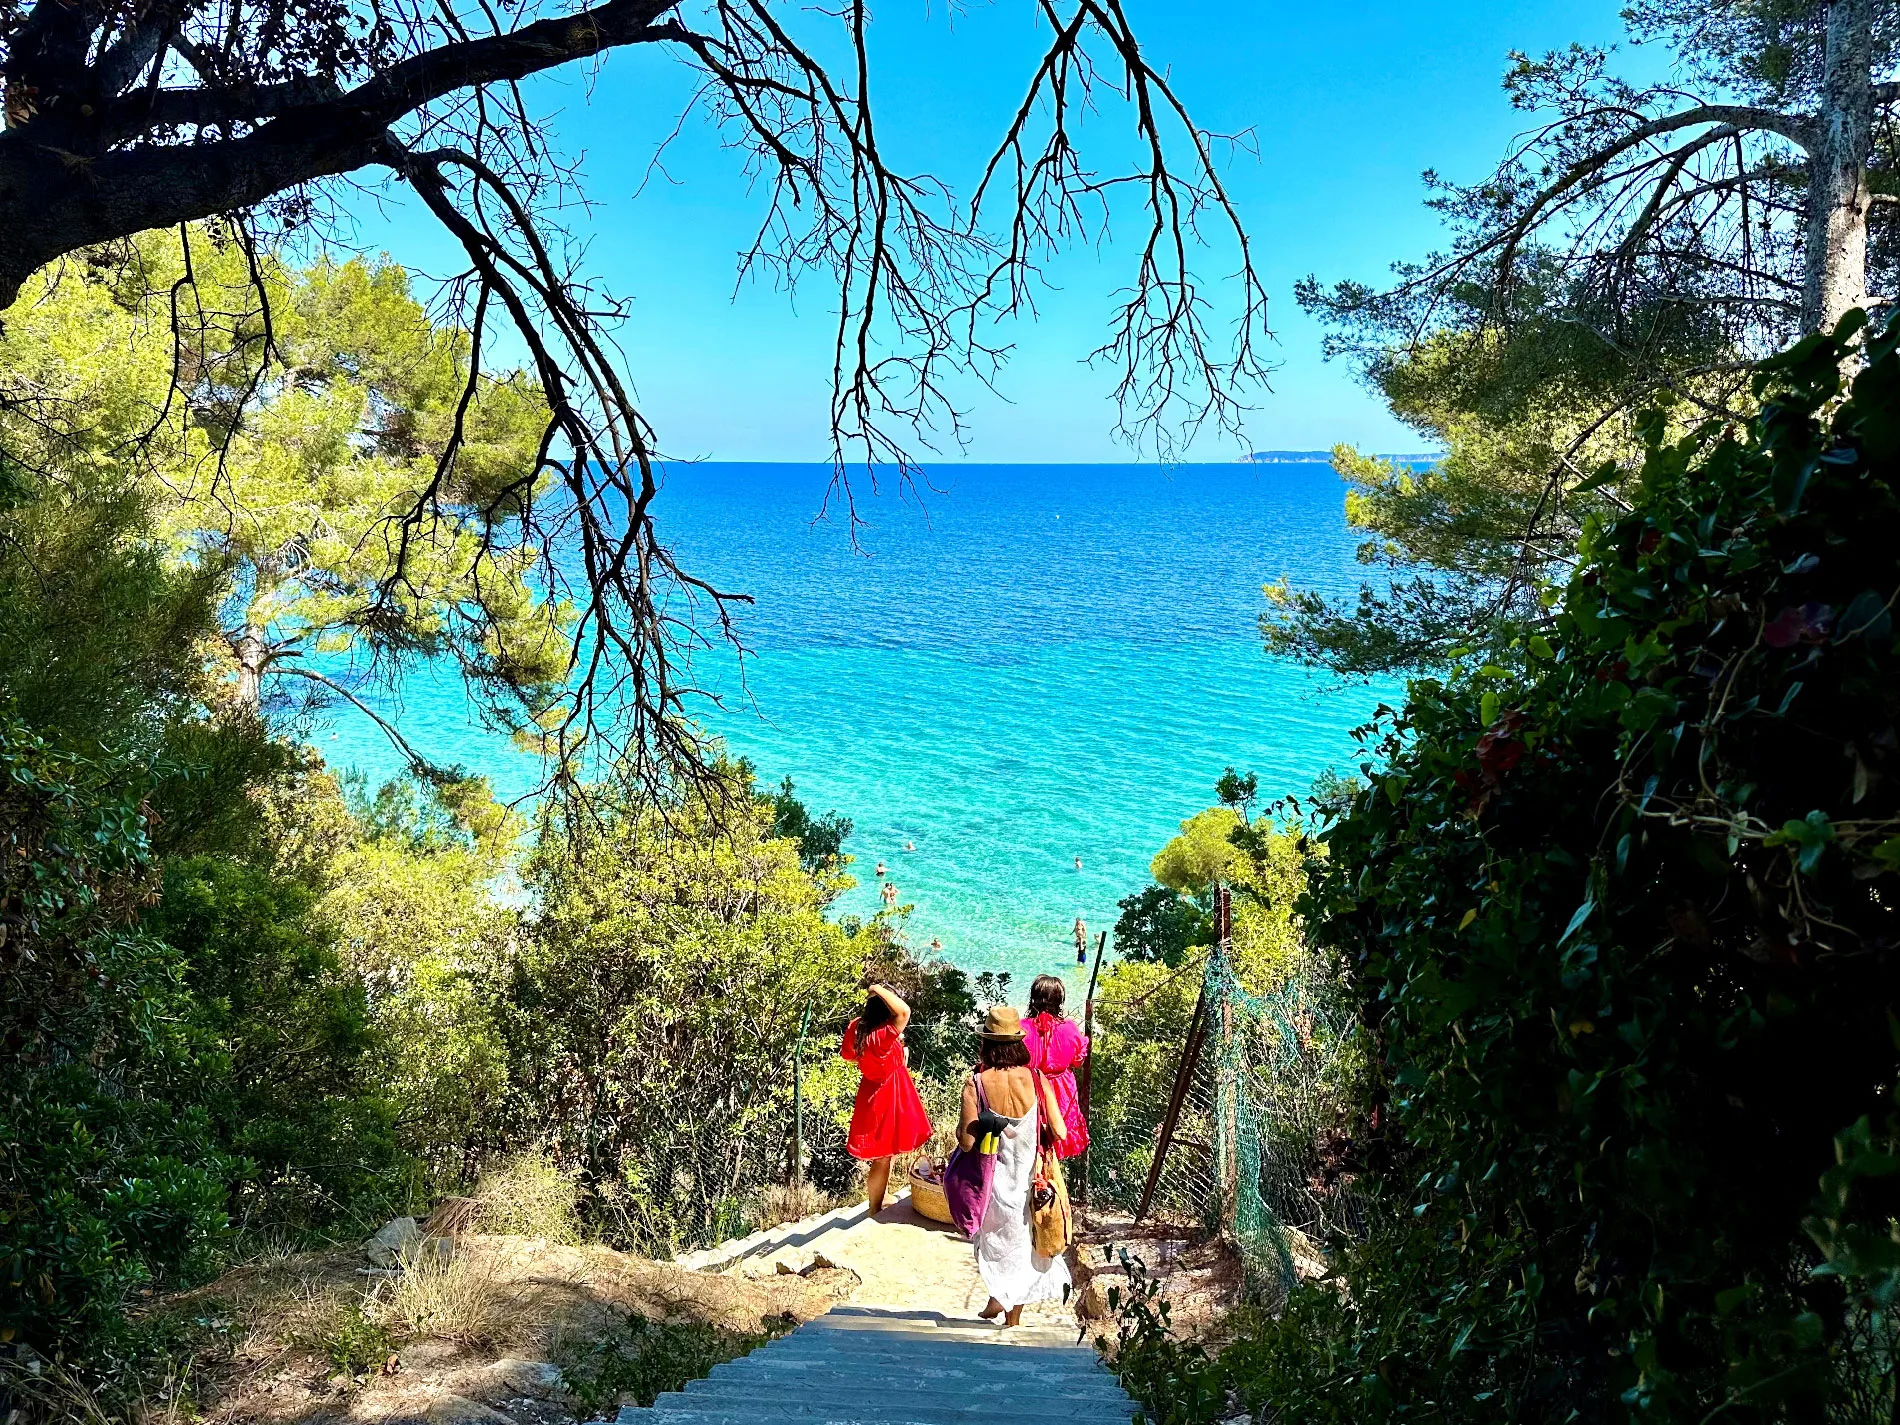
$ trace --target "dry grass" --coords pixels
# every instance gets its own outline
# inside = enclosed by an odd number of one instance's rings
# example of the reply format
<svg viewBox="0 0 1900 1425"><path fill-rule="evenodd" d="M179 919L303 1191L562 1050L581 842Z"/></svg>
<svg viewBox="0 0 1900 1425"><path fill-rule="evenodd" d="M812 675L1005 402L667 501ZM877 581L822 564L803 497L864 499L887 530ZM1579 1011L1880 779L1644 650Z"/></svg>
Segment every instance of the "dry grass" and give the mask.
<svg viewBox="0 0 1900 1425"><path fill-rule="evenodd" d="M796 1186L772 1186L765 1189L761 1197L758 1227L767 1229L789 1222L795 1222L842 1205L841 1200L823 1192L807 1182Z"/></svg>
<svg viewBox="0 0 1900 1425"><path fill-rule="evenodd" d="M363 1317L400 1336L432 1337L467 1345L489 1345L503 1338L514 1320L515 1293L499 1278L490 1259L461 1252L446 1253L427 1240L402 1253L399 1275L380 1283L364 1301Z"/></svg>
<svg viewBox="0 0 1900 1425"><path fill-rule="evenodd" d="M591 1379L612 1377L625 1362L607 1360L589 1344L622 1339L633 1317L745 1336L820 1314L838 1298L838 1284L788 1276L761 1282L691 1272L601 1247L471 1232L462 1237L448 1260L419 1250L406 1269L366 1290L360 1251L346 1248L283 1259L273 1252L202 1288L167 1299L167 1309L228 1317L233 1327L217 1349L199 1357L191 1382L203 1425L307 1425L317 1419L419 1417L442 1391L481 1401L500 1400L509 1388L489 1370L495 1356L587 1361ZM53 1418L105 1425L76 1402ZM662 1357L674 1353L676 1331L656 1337ZM136 1425L178 1425L148 1412ZM626 1357L651 1355L621 1340Z"/></svg>
<svg viewBox="0 0 1900 1425"><path fill-rule="evenodd" d="M9 1356L0 1356L0 1403L17 1402L14 1408L25 1420L70 1421L77 1425L118 1425L114 1417L105 1410L85 1382L67 1372L58 1363L37 1358L29 1363L15 1360Z"/></svg>
<svg viewBox="0 0 1900 1425"><path fill-rule="evenodd" d="M537 1238L570 1245L581 1239L576 1211L579 1188L573 1176L560 1170L543 1155L524 1152L481 1176L472 1195L481 1203L480 1222L483 1230L494 1234Z"/></svg>

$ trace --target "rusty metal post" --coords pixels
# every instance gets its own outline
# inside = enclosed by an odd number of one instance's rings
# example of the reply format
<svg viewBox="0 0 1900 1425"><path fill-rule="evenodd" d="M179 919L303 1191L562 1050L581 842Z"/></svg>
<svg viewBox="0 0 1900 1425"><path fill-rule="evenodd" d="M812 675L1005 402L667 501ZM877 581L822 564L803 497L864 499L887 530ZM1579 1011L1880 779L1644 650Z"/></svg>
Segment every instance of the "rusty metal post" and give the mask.
<svg viewBox="0 0 1900 1425"><path fill-rule="evenodd" d="M1159 1133L1154 1155L1135 1217L1138 1222L1145 1216L1151 1204L1174 1134L1180 1112L1190 1086L1194 1069L1205 1034L1206 1010L1205 979L1190 1024L1187 1039L1178 1067L1170 1102Z"/></svg>
<svg viewBox="0 0 1900 1425"><path fill-rule="evenodd" d="M1087 1122L1091 1106L1092 1064L1094 1056L1093 1033L1093 1000L1108 932L1103 930L1099 935L1092 972L1085 998L1084 1037L1089 1049L1082 1063L1078 1097L1083 1120ZM1088 1196L1090 1151L1086 1146L1079 1158L1075 1200L1079 1203L1086 1203Z"/></svg>

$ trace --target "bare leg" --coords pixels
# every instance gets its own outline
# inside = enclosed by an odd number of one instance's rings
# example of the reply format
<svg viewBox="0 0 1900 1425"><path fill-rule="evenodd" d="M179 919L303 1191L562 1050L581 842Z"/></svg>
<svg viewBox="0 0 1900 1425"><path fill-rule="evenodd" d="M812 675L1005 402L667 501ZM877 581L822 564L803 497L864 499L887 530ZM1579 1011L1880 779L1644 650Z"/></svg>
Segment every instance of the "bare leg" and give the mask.
<svg viewBox="0 0 1900 1425"><path fill-rule="evenodd" d="M1004 1321L1004 1326L1013 1327L1020 1325L1023 1306L1019 1304L1010 1308Z"/></svg>
<svg viewBox="0 0 1900 1425"><path fill-rule="evenodd" d="M1004 1312L1004 1307L992 1295L988 1300L986 1306L978 1313L981 1318L987 1320L992 1320Z"/></svg>
<svg viewBox="0 0 1900 1425"><path fill-rule="evenodd" d="M889 1155L870 1162L867 1177L867 1198L870 1215L874 1216L882 1210L893 1162Z"/></svg>

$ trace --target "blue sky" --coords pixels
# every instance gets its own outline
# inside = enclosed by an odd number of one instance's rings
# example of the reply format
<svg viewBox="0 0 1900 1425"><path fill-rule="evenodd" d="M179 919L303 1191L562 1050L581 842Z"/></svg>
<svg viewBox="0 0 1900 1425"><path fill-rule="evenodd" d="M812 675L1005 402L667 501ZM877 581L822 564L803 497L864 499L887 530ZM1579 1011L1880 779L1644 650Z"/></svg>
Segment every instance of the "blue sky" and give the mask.
<svg viewBox="0 0 1900 1425"><path fill-rule="evenodd" d="M1279 373L1245 423L1251 448L1321 449L1343 439L1376 450L1413 450L1419 445L1340 364L1322 361L1319 329L1298 310L1291 289L1301 275L1376 280L1394 258L1419 256L1441 240L1435 217L1422 206L1422 169L1470 180L1486 172L1521 123L1498 86L1508 51L1618 40L1615 3L1559 4L1541 0L1456 0L1452 3L1250 4L1238 0L1126 0L1138 33L1205 128L1253 132L1259 156L1235 155L1225 167L1269 291ZM570 220L588 246L585 267L635 309L620 337L639 397L671 455L722 460L809 460L825 458L826 295L818 282L792 299L762 283L734 290L735 261L758 219L762 202L709 125L691 123L667 155L668 181L641 183L693 82L685 66L662 52L644 50L611 54L595 73L540 81L529 96L557 145L578 160L593 209ZM882 144L897 168L929 169L965 193L1022 91L1043 42L1031 1L880 0L872 34ZM1114 440L1108 375L1084 364L1129 268L1127 246L1113 241L1064 260L1038 320L1006 332L1018 349L1003 379L1004 401L971 391L969 460L1041 462L1131 459ZM426 272L449 270L455 254L427 219L396 199L381 217L360 217L355 239ZM1127 115L1109 105L1093 128L1112 147ZM1190 453L1197 459L1231 459L1239 447L1205 440ZM823 17L786 7L817 35ZM1206 260L1207 272L1226 271L1222 252Z"/></svg>

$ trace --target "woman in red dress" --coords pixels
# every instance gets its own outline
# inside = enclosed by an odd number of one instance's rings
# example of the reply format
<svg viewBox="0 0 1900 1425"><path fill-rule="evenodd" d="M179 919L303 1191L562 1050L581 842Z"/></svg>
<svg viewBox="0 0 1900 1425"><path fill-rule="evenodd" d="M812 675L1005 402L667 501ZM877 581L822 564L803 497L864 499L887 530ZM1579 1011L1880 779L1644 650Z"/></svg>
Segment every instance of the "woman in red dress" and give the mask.
<svg viewBox="0 0 1900 1425"><path fill-rule="evenodd" d="M859 1064L861 1076L846 1146L851 1156L868 1163L867 1196L871 1216L882 1210L894 1154L912 1151L928 1141L933 1129L907 1066L902 1034L910 1019L910 1008L887 984L872 985L863 1013L846 1028L840 1055Z"/></svg>

